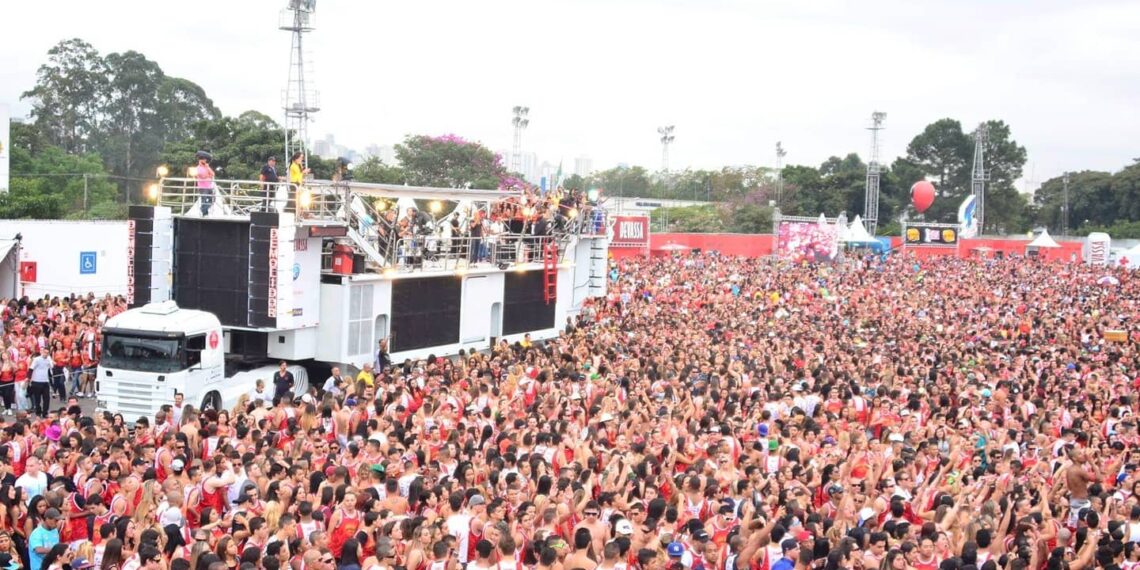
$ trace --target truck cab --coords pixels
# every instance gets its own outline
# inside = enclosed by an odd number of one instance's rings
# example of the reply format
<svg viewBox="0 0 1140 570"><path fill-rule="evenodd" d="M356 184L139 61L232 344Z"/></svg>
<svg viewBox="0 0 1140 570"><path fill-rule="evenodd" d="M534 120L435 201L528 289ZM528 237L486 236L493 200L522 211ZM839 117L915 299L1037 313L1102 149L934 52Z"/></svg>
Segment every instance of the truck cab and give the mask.
<svg viewBox="0 0 1140 570"><path fill-rule="evenodd" d="M130 422L141 416L152 417L162 406L173 402L175 393L183 393L186 403L205 408L219 409L223 406L222 387L225 380L225 355L222 326L216 316L208 312L179 308L174 301L163 301L126 311L107 320L103 331L102 354L97 373L97 409L121 413Z"/></svg>

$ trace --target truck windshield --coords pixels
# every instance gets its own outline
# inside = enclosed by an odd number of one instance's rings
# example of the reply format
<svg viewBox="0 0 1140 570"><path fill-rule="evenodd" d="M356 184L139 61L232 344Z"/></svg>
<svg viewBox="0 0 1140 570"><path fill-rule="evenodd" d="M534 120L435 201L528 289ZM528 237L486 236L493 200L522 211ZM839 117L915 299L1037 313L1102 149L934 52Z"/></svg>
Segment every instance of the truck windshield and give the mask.
<svg viewBox="0 0 1140 570"><path fill-rule="evenodd" d="M105 334L101 363L104 367L123 370L168 373L184 369L182 343L181 339L165 339L117 334Z"/></svg>

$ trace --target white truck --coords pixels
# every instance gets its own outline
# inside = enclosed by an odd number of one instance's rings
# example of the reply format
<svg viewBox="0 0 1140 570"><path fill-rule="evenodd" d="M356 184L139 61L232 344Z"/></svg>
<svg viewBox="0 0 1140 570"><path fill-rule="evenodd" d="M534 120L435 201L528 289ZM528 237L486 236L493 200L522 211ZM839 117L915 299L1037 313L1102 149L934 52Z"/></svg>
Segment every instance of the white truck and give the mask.
<svg viewBox="0 0 1140 570"><path fill-rule="evenodd" d="M152 417L164 404L172 404L176 393L184 394L184 403L203 409L231 409L242 395L252 391L258 379L264 380L268 391L273 392L272 377L278 367L269 361L250 362L226 359L224 329L216 316L208 312L179 308L174 301L163 301L128 310L107 320L103 330L102 353L96 379L97 409L122 414L129 423L141 416ZM308 374L303 366L289 365L295 380L294 393L300 394L308 390Z"/></svg>

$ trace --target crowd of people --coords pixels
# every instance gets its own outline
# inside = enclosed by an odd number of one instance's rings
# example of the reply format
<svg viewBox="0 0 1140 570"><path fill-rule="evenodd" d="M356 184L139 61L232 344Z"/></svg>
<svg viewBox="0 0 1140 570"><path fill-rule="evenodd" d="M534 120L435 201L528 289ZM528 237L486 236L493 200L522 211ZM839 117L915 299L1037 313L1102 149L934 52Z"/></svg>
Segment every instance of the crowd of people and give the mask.
<svg viewBox="0 0 1140 570"><path fill-rule="evenodd" d="M152 418L84 413L75 399L52 407L47 415L4 417L0 438L0 568L34 570L280 570L1038 570L1135 569L1140 563L1140 442L1136 422L1138 284L1127 271L1010 260L867 258L817 266L706 255L616 261L607 297L594 300L552 340L499 343L492 351L393 363L382 343L374 366L354 377L335 370L321 390L244 398L235 410L200 410L177 399ZM53 341L81 338L120 304L87 300L10 305L4 320L6 343L28 353ZM1118 273L1119 285L1097 285L1105 271Z"/></svg>
<svg viewBox="0 0 1140 570"><path fill-rule="evenodd" d="M374 229L378 249L401 266L421 266L425 257L457 259L473 263L500 261L509 262L539 259L539 248L534 245L562 230L566 230L587 215L591 207L584 192L576 189L556 189L544 194L528 187L518 195L478 207L470 207L445 214L438 221L435 215L410 206L402 212L392 207L386 207ZM519 247L519 237L539 238Z"/></svg>
<svg viewBox="0 0 1140 570"><path fill-rule="evenodd" d="M51 399L64 401L71 397L94 398L94 374L99 361L102 322L126 309L126 301L120 297L89 295L81 298L75 297L48 299L33 301L27 298L0 301L0 396L5 416L24 409L46 417Z"/></svg>

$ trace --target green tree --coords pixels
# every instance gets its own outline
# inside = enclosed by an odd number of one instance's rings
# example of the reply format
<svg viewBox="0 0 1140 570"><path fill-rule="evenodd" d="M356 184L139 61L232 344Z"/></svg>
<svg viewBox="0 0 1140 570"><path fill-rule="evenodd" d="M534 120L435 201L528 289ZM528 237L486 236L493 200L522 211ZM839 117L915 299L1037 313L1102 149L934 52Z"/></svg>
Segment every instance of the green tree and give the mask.
<svg viewBox="0 0 1140 570"><path fill-rule="evenodd" d="M976 131L966 134L957 120L946 118L929 125L908 144L906 157L896 162L896 182L905 183L909 181L902 177L915 178L906 185L909 200L909 186L921 179L933 179L937 196L934 203L923 215L924 219L948 222L956 221L957 210L961 202L972 190L971 182ZM985 164L988 175L985 210L987 232L1020 232L1027 225L1027 201L1016 189L1014 183L1021 176L1027 155L1025 148L1013 140L1009 126L1000 120L986 121L987 137L985 148Z"/></svg>
<svg viewBox="0 0 1140 570"><path fill-rule="evenodd" d="M70 154L58 146L44 144L37 129L28 125L14 125L10 159L11 177L10 192L6 195L0 195L0 218L31 218L46 219L90 217L93 209L99 217L108 217L107 212L115 208L103 204L116 204L117 188L110 181L99 156L94 154Z"/></svg>
<svg viewBox="0 0 1140 570"><path fill-rule="evenodd" d="M726 230L725 222L726 216L723 210L715 205L709 205L669 208L659 208L653 211L651 218L653 230L657 232L708 233L722 232Z"/></svg>
<svg viewBox="0 0 1140 570"><path fill-rule="evenodd" d="M110 169L121 176L142 178L153 176L153 169L163 145L163 136L159 114L158 90L165 77L158 64L133 51L120 54L116 53L108 55L105 59L111 78L106 111L108 127L100 144L100 149Z"/></svg>
<svg viewBox="0 0 1140 570"><path fill-rule="evenodd" d="M1028 199L1017 190L1015 184L1022 175L1024 165L1027 159L1027 152L1025 148L1014 141L1009 126L1001 120L990 120L985 123L987 134L984 152L987 178L985 200L985 232L990 233L1021 233L1028 230L1031 221L1028 215ZM972 177L973 150L976 132L970 135L969 154L970 158L966 178ZM954 214L954 221L961 199L951 204Z"/></svg>
<svg viewBox="0 0 1140 570"><path fill-rule="evenodd" d="M59 146L67 152L88 152L92 150L91 138L97 135L102 126L109 82L109 73L104 60L91 45L80 39L69 39L61 42L48 51L48 62L38 68L36 86L20 95L32 102L31 117L36 128L48 143Z"/></svg>
<svg viewBox="0 0 1140 570"><path fill-rule="evenodd" d="M407 177L407 183L412 185L454 188L470 187L481 189L496 189L507 177L508 173L502 163L501 157L479 143L467 141L455 135L434 137L423 135L409 135L395 148L396 155Z"/></svg>
<svg viewBox="0 0 1140 570"><path fill-rule="evenodd" d="M819 167L823 185L820 201L820 211L833 216L845 211L852 220L856 214L863 214L865 200L866 166L857 154L851 153L842 158L833 155Z"/></svg>
<svg viewBox="0 0 1140 570"><path fill-rule="evenodd" d="M730 207L730 219L728 225L728 231L736 233L747 233L752 234L771 233L773 226L773 209L768 207L754 204L740 204Z"/></svg>
<svg viewBox="0 0 1140 570"><path fill-rule="evenodd" d="M653 211L651 218L654 232L703 233L729 232L734 233L768 233L772 231L772 208L754 204L736 203L734 204L715 204L670 208L659 208Z"/></svg>
<svg viewBox="0 0 1140 570"><path fill-rule="evenodd" d="M356 181L370 183L401 184L405 183L406 177L403 171L400 167L385 164L379 157L369 157L353 169L353 176Z"/></svg>
<svg viewBox="0 0 1140 570"><path fill-rule="evenodd" d="M560 184L564 189L587 189L587 179L576 173L565 178Z"/></svg>
<svg viewBox="0 0 1140 570"><path fill-rule="evenodd" d="M219 112L201 87L188 80L166 76L159 65L137 52L113 53L103 57L90 44L74 38L58 44L49 51L49 60L38 72L36 85L22 96L33 101L33 124L45 141L72 153L98 152L109 170L136 192L150 179L166 142L190 136L197 122L218 118Z"/></svg>
<svg viewBox="0 0 1140 570"><path fill-rule="evenodd" d="M630 167L619 167L595 172L585 179L584 189L596 188L601 190L604 197L621 197L660 198L659 193L653 192L653 183L650 178L649 172L643 167L638 166Z"/></svg>
<svg viewBox="0 0 1140 570"><path fill-rule="evenodd" d="M962 198L969 192L972 151L971 140L962 130L961 123L955 119L944 118L929 125L908 144L906 160L920 170L924 178L933 179L936 195L934 204L923 214L926 220L951 221ZM911 180L909 186L921 179ZM911 208L912 216L918 214Z"/></svg>
<svg viewBox="0 0 1140 570"><path fill-rule="evenodd" d="M801 165L790 165L784 167L782 171L783 185L783 197L778 205L783 215L808 216L818 215L821 211L820 199L824 183L819 170L813 167Z"/></svg>
<svg viewBox="0 0 1140 570"><path fill-rule="evenodd" d="M195 153L201 149L212 154L212 164L219 179L240 180L256 180L262 166L270 156L277 156L279 173L284 177L288 164L288 157L281 156L284 138L284 130L266 115L253 111L248 111L237 117L225 117L197 122L192 128L192 135L184 139L166 143L159 159L176 176L184 176L185 169L195 163ZM311 156L310 167L316 166L314 173L327 170L327 176L331 176L332 166Z"/></svg>
<svg viewBox="0 0 1140 570"><path fill-rule="evenodd" d="M212 120L222 115L213 102L206 94L202 87L191 81L181 78L166 76L159 86L157 95L159 116L165 140L178 140L192 136L194 132L194 126L201 121Z"/></svg>
<svg viewBox="0 0 1140 570"><path fill-rule="evenodd" d="M1112 176L1111 185L1112 201L1115 206L1116 220L1140 220L1140 159L1136 159L1133 164L1126 167Z"/></svg>

